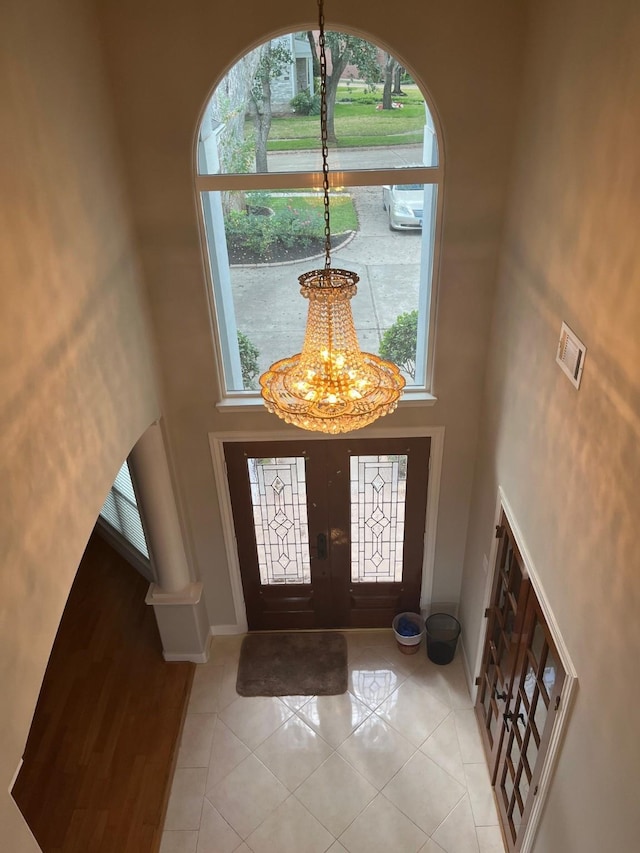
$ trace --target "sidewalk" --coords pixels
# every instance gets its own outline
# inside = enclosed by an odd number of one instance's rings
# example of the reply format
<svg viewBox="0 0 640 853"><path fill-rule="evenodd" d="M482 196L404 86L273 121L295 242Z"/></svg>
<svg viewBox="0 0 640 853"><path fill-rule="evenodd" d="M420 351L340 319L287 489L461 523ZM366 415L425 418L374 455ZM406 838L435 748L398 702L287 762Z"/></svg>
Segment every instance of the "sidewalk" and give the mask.
<svg viewBox="0 0 640 853"><path fill-rule="evenodd" d="M393 232L389 230L387 216L382 207L382 189L378 187L353 187L351 191L359 221L359 232L346 247L332 255L332 266L351 270L359 275L358 293L351 302L361 349L377 353L382 335L400 314L417 308L421 249L421 234L416 232ZM315 260L261 267L232 267L231 272L237 327L250 338L260 352L259 364L261 373L276 360L300 351L304 335L308 302L299 295L298 275L324 265L324 257ZM359 168L366 167L361 158L368 152L357 152ZM297 168L307 168L298 161ZM283 162L278 168L285 169Z"/></svg>

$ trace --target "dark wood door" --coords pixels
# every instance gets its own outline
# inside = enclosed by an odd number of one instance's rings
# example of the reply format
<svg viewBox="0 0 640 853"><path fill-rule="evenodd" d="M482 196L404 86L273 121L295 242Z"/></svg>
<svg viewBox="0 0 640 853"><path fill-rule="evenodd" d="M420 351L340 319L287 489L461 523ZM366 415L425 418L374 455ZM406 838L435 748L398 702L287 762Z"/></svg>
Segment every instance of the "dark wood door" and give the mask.
<svg viewBox="0 0 640 853"><path fill-rule="evenodd" d="M249 630L345 627L388 627L396 612L419 609L423 555L430 445L429 438L410 439L344 439L238 443L225 443L225 454Z"/></svg>
<svg viewBox="0 0 640 853"><path fill-rule="evenodd" d="M551 737L566 675L539 602L532 590L527 603L521 646L522 652L518 659L516 678L504 720L505 731L497 766L495 790L499 814L506 838L508 850L512 853L521 849L525 829L538 792L538 786L544 759Z"/></svg>
<svg viewBox="0 0 640 853"><path fill-rule="evenodd" d="M491 603L487 613L488 625L475 709L479 722L492 781L494 780L504 732L504 717L510 700L517 659L520 647L525 611L531 585L526 575L521 557L504 514L495 534L501 539L497 554Z"/></svg>
<svg viewBox="0 0 640 853"><path fill-rule="evenodd" d="M517 853L521 848L527 823L533 806L566 675L539 602L527 576L523 561L504 513L496 532L500 539L496 562L491 604L487 611L488 624L476 703L476 713L480 726L504 837L509 853Z"/></svg>

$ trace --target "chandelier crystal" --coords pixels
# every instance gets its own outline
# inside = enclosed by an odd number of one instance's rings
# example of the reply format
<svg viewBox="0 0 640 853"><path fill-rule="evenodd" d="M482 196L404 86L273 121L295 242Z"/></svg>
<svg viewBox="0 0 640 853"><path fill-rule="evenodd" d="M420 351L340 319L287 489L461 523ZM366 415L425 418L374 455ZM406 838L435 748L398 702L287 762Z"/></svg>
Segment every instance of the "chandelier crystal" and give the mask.
<svg viewBox="0 0 640 853"><path fill-rule="evenodd" d="M405 382L397 366L360 349L353 321L350 301L357 291L358 276L354 272L331 268L331 238L330 234L326 83L326 61L323 0L318 0L319 11L320 87L325 236L325 268L308 272L299 277L301 295L309 300L309 310L302 352L276 362L260 377L261 393L267 409L287 422L304 429L334 434L360 429L396 408Z"/></svg>

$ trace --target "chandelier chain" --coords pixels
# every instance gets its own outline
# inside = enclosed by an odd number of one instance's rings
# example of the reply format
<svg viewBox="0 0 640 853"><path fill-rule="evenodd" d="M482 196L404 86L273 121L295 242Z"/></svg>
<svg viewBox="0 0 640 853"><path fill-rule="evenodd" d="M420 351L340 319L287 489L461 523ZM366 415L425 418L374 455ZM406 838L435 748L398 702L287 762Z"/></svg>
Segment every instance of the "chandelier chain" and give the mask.
<svg viewBox="0 0 640 853"><path fill-rule="evenodd" d="M329 269L331 264L330 256L331 250L330 216L329 205L329 183L327 98L326 86L327 78L327 67L324 22L324 0L318 0L319 18L319 51L320 73L320 108L321 142L323 180L324 222L325 250L325 269Z"/></svg>

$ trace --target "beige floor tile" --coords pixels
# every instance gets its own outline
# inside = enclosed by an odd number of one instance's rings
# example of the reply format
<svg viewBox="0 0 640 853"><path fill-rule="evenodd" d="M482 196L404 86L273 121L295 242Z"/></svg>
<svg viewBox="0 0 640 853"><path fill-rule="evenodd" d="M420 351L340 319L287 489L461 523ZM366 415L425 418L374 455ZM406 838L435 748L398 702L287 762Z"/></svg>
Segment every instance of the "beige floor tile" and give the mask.
<svg viewBox="0 0 640 853"><path fill-rule="evenodd" d="M382 793L429 836L433 833L466 792L464 787L435 763L418 750L414 755L383 789Z"/></svg>
<svg viewBox="0 0 640 853"><path fill-rule="evenodd" d="M363 648L371 646L386 647L390 648L395 642L394 636L391 629L374 629L370 630L353 630L344 632L347 642L349 656L356 652L360 652Z"/></svg>
<svg viewBox="0 0 640 853"><path fill-rule="evenodd" d="M294 695L290 696L283 696L279 697L292 711L297 711L310 701L312 697L308 695Z"/></svg>
<svg viewBox="0 0 640 853"><path fill-rule="evenodd" d="M268 737L287 719L294 713L285 704L275 697L239 697L220 713L220 718L249 749L253 750Z"/></svg>
<svg viewBox="0 0 640 853"><path fill-rule="evenodd" d="M250 750L218 717L214 729L210 762L206 786L206 793L230 772L242 761L250 755Z"/></svg>
<svg viewBox="0 0 640 853"><path fill-rule="evenodd" d="M466 794L458 804L432 835L433 840L437 842L446 853L480 853L469 799Z"/></svg>
<svg viewBox="0 0 640 853"><path fill-rule="evenodd" d="M344 758L372 784L380 791L393 776L415 752L415 747L380 717L374 713L359 726L339 748L338 752Z"/></svg>
<svg viewBox="0 0 640 853"><path fill-rule="evenodd" d="M416 853L425 843L427 836L388 800L379 794L354 821L340 837L340 841L350 853L386 853L393 850L402 851L402 853Z"/></svg>
<svg viewBox="0 0 640 853"><path fill-rule="evenodd" d="M205 797L198 839L197 853L233 853L243 841L238 835L206 797Z"/></svg>
<svg viewBox="0 0 640 853"><path fill-rule="evenodd" d="M303 781L327 759L333 750L309 725L297 716L292 716L254 751L257 756L290 791L294 791Z"/></svg>
<svg viewBox="0 0 640 853"><path fill-rule="evenodd" d="M253 853L314 853L324 853L333 842L333 837L295 797L291 796L274 811L246 840Z"/></svg>
<svg viewBox="0 0 640 853"><path fill-rule="evenodd" d="M188 713L185 719L177 761L177 767L208 767L211 755L213 736L216 719L216 714L194 714Z"/></svg>
<svg viewBox="0 0 640 853"><path fill-rule="evenodd" d="M207 773L207 768L177 768L174 775L167 810L164 827L164 831L177 830L199 830Z"/></svg>
<svg viewBox="0 0 640 853"><path fill-rule="evenodd" d="M227 663L223 668L223 673L219 688L214 701L214 710L219 713L240 697L236 690L237 674L237 663Z"/></svg>
<svg viewBox="0 0 640 853"><path fill-rule="evenodd" d="M224 666L209 662L196 667L188 708L188 713L216 713L218 709L218 695L220 691L224 674Z"/></svg>
<svg viewBox="0 0 640 853"><path fill-rule="evenodd" d="M426 689L449 709L451 708L449 684L446 671L447 667L438 666L432 663L425 657L420 665L414 669L411 675L411 680L419 684Z"/></svg>
<svg viewBox="0 0 640 853"><path fill-rule="evenodd" d="M462 784L466 786L466 779L458 739L454 716L451 712L449 715L427 739L420 748L422 752L434 761Z"/></svg>
<svg viewBox="0 0 640 853"><path fill-rule="evenodd" d="M371 709L348 692L337 696L324 696L314 697L297 712L298 716L310 725L326 741L336 749L371 713Z"/></svg>
<svg viewBox="0 0 640 853"><path fill-rule="evenodd" d="M473 815L475 826L490 826L498 824L498 816L496 808L488 770L485 763L464 765L467 787Z"/></svg>
<svg viewBox="0 0 640 853"><path fill-rule="evenodd" d="M442 849L433 839L429 839L426 844L418 853L446 853Z"/></svg>
<svg viewBox="0 0 640 853"><path fill-rule="evenodd" d="M400 685L398 689L379 706L377 713L406 738L418 748L427 738L449 714L449 708L442 702L433 696L428 690L409 679Z"/></svg>
<svg viewBox="0 0 640 853"><path fill-rule="evenodd" d="M335 753L298 788L295 795L324 826L335 836L339 836L360 812L376 796L376 789L343 759Z"/></svg>
<svg viewBox="0 0 640 853"><path fill-rule="evenodd" d="M269 815L276 808L288 797L288 791L264 765L255 756L250 755L210 791L206 796L210 801L241 838L246 839Z"/></svg>
<svg viewBox="0 0 640 853"><path fill-rule="evenodd" d="M197 667L159 853L371 853L397 850L406 853L504 853L483 750L460 658L441 668L429 661L423 648L415 655L401 655L390 630L346 632L349 655L349 693L331 697L239 697L235 688L242 637L216 637L212 644L211 663Z"/></svg>
<svg viewBox="0 0 640 853"><path fill-rule="evenodd" d="M476 832L478 839L480 853L505 853L505 849L501 832L499 826L487 826L485 827L476 827Z"/></svg>
<svg viewBox="0 0 640 853"><path fill-rule="evenodd" d="M485 761L484 752L480 736L474 711L470 709L466 710L458 710L454 711L454 716L463 763L481 763Z"/></svg>
<svg viewBox="0 0 640 853"><path fill-rule="evenodd" d="M353 663L349 664L349 691L365 704L373 710L397 688L407 677L396 664L389 661L375 648L367 648L362 655L357 655Z"/></svg>
<svg viewBox="0 0 640 853"><path fill-rule="evenodd" d="M354 651L354 653L349 659L348 665L350 669L366 667L374 668L386 668L402 676L403 680L407 675L407 670L404 660L406 656L399 653L389 644L380 645L366 646Z"/></svg>
<svg viewBox="0 0 640 853"><path fill-rule="evenodd" d="M450 704L452 708L457 710L474 708L472 702L461 657L456 657L452 664L445 668L449 687L450 699Z"/></svg>
<svg viewBox="0 0 640 853"><path fill-rule="evenodd" d="M240 656L240 652L243 640L246 635L220 635L213 638L210 647L210 661L215 664L237 664Z"/></svg>
<svg viewBox="0 0 640 853"><path fill-rule="evenodd" d="M159 853L196 853L196 848L198 837L198 832L193 830L185 831L164 831L162 835Z"/></svg>

